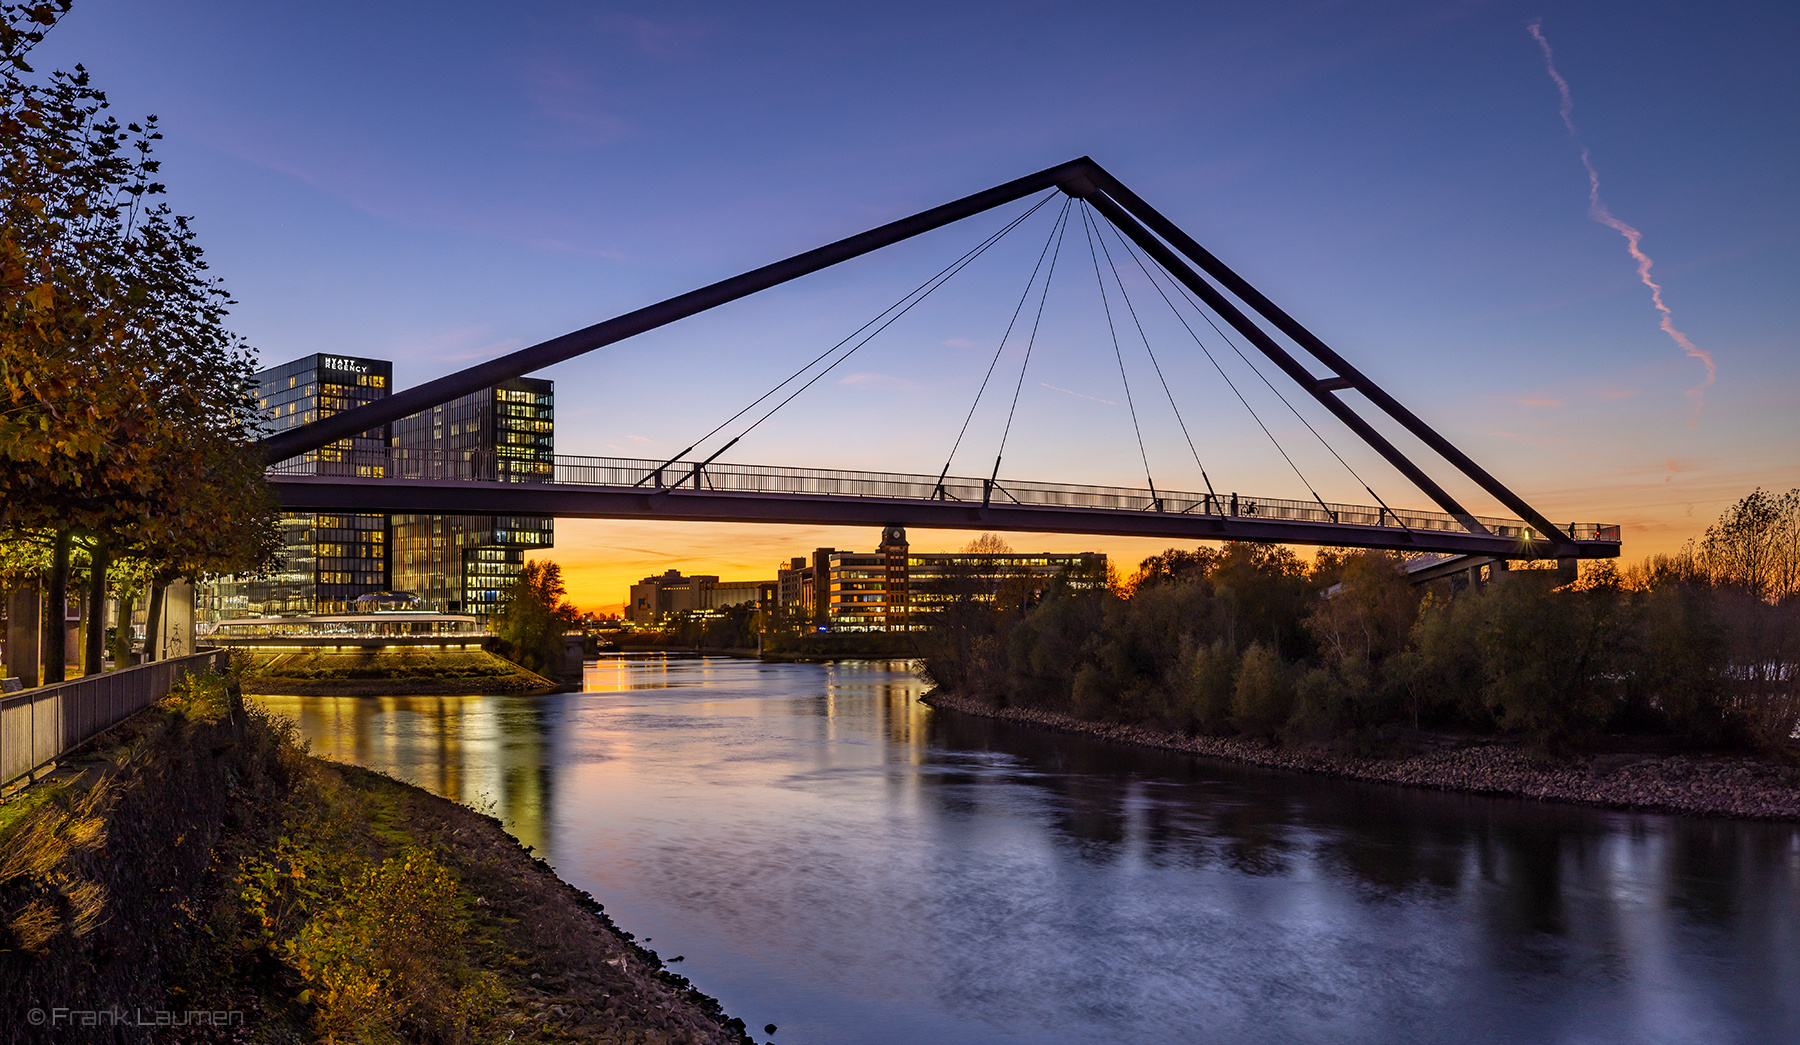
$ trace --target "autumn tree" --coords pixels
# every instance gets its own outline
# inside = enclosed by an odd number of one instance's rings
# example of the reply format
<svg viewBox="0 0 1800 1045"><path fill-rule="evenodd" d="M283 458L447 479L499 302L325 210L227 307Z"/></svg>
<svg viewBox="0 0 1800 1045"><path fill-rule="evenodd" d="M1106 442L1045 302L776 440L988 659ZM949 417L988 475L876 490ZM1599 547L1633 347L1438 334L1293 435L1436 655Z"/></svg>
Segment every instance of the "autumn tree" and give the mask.
<svg viewBox="0 0 1800 1045"><path fill-rule="evenodd" d="M254 570L268 561L276 548L273 501L264 484L248 392L254 356L223 324L230 297L208 273L190 221L160 201L155 120L120 124L81 66L33 80L27 54L69 8L69 0L0 6L0 305L0 533L40 536L49 546L46 600L59 620L78 540L90 544L91 609L103 608L108 564L123 553L154 563L160 580L201 570ZM45 631L46 681L60 681L65 657L61 627ZM91 654L101 629L89 624Z"/></svg>
<svg viewBox="0 0 1800 1045"><path fill-rule="evenodd" d="M566 592L559 565L546 559L525 563L520 574L506 590L501 610L494 618L493 629L504 655L532 671L544 673L554 670L562 661L563 635L578 619L578 610L565 600Z"/></svg>
<svg viewBox="0 0 1800 1045"><path fill-rule="evenodd" d="M1713 584L1736 589L1772 603L1800 596L1800 489L1777 495L1758 488L1722 512L1720 519L1706 530L1699 547L1699 559Z"/></svg>
<svg viewBox="0 0 1800 1045"><path fill-rule="evenodd" d="M1330 561L1339 581L1322 594L1304 623L1313 637L1324 661L1341 670L1369 669L1404 649L1417 616L1421 593L1410 581L1398 556L1381 551L1355 551L1329 560L1322 553L1320 561Z"/></svg>

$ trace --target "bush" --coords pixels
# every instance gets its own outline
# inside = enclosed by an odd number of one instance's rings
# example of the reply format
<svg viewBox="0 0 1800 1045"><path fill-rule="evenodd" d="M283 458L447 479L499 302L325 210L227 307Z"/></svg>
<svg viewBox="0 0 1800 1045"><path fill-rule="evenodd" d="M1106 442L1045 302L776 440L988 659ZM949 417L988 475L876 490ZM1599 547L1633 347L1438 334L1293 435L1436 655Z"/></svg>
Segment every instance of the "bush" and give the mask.
<svg viewBox="0 0 1800 1045"><path fill-rule="evenodd" d="M1193 645L1184 664L1183 679L1191 728L1196 732L1221 733L1228 729L1233 711L1232 705L1239 669L1239 656L1221 638L1208 645Z"/></svg>
<svg viewBox="0 0 1800 1045"><path fill-rule="evenodd" d="M312 1028L322 1041L372 1043L411 1041L466 1042L502 993L493 976L470 967L465 958L467 926L454 877L426 851L408 845L393 857L372 864L359 832L375 813L368 798L317 772L303 781L289 805L282 833L267 850L244 859L236 875L245 943L276 960L298 979L300 1003L312 1006Z"/></svg>
<svg viewBox="0 0 1800 1045"><path fill-rule="evenodd" d="M1242 656L1231 703L1233 724L1247 735L1267 737L1272 736L1287 724L1294 710L1295 696L1293 674L1273 649L1260 643L1253 643Z"/></svg>

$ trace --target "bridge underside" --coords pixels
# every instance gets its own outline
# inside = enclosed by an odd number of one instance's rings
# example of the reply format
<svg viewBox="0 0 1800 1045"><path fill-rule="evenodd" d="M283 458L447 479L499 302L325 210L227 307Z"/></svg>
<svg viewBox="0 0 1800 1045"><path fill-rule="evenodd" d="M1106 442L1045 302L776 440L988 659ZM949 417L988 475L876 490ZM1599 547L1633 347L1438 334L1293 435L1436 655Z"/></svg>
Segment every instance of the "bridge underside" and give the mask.
<svg viewBox="0 0 1800 1045"><path fill-rule="evenodd" d="M269 477L285 511L483 515L545 515L559 518L648 519L679 521L874 526L893 524L926 528L1044 532L1199 541L1234 540L1487 556L1515 559L1578 558L1612 558L1620 553L1617 540L1576 540L1559 546L1546 540L1465 532L1410 530L1397 527L1264 518L1245 515L930 500L708 490L461 480L383 479L291 475Z"/></svg>

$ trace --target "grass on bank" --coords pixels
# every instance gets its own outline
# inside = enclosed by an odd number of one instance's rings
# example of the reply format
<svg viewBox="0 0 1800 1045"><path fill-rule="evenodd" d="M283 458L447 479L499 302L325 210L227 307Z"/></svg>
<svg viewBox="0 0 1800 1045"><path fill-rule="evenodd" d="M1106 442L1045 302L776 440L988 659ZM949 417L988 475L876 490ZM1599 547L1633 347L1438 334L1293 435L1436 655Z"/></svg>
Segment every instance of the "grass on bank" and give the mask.
<svg viewBox="0 0 1800 1045"><path fill-rule="evenodd" d="M289 720L243 704L226 676L190 676L159 706L134 718L88 759L97 771L47 788L18 805L0 839L0 975L24 996L81 996L108 965L139 987L155 982L149 1001L173 1012L235 1010L246 1016L235 1028L187 1027L158 1040L287 1042L660 1041L743 1042L743 1027L625 933L614 931L596 903L559 881L492 820L379 774L310 757ZM212 826L184 823L181 767L207 762L231 781L230 799ZM130 896L139 867L152 867L183 847L187 828L204 844L203 872ZM161 959L120 970L120 943L144 944ZM156 805L151 816L138 815L146 795ZM146 908L164 907L143 925Z"/></svg>

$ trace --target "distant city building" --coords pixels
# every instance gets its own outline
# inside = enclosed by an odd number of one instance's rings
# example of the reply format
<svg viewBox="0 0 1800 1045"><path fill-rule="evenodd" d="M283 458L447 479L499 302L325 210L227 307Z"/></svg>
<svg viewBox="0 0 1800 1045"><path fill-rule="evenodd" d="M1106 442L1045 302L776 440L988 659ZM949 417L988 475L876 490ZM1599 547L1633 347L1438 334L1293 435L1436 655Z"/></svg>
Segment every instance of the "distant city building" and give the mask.
<svg viewBox="0 0 1800 1045"><path fill-rule="evenodd" d="M670 570L659 576L647 577L629 588L625 617L635 623L656 624L677 613L718 610L746 603L758 603L775 598L775 583L766 581L723 582L715 575L683 576L678 570Z"/></svg>
<svg viewBox="0 0 1800 1045"><path fill-rule="evenodd" d="M991 601L1010 590L1025 599L1035 599L1058 577L1078 590L1104 587L1108 564L1104 553L911 553L903 527L888 526L875 553L860 553L821 548L809 560L799 556L778 568L776 614L791 624L850 631L904 630L924 626L939 607L960 597Z"/></svg>
<svg viewBox="0 0 1800 1045"><path fill-rule="evenodd" d="M465 516L396 514L390 517L394 588L418 594L428 610L489 616L498 610L503 593L522 571L526 551L553 546L553 519L542 516ZM392 427L392 447L403 457L408 451L446 458L452 469L441 473L492 481L549 481L554 471L554 387L552 381L520 377L396 421Z"/></svg>
<svg viewBox="0 0 1800 1045"><path fill-rule="evenodd" d="M552 546L552 519L539 516L455 516L281 513L285 565L269 578L216 578L200 594L200 611L206 620L348 613L363 596L392 592L416 595L423 610L489 616L522 568L525 551ZM554 468L553 383L522 377L313 451L280 467L290 473L380 477L386 474L391 453L442 454L458 466L440 474L523 482L549 477ZM390 361L316 353L257 373L256 405L275 432L322 419L390 394L393 368Z"/></svg>

